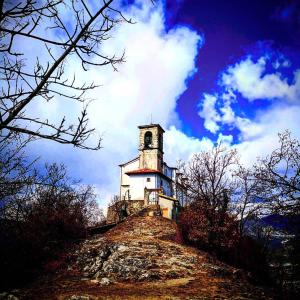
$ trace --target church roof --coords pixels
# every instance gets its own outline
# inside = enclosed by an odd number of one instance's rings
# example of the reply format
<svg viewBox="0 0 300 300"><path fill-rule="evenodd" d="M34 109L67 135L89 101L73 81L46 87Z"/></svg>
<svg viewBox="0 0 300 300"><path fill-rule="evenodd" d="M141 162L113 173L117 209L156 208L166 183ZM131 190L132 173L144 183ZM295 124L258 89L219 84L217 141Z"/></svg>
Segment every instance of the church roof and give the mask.
<svg viewBox="0 0 300 300"><path fill-rule="evenodd" d="M139 156L129 161L119 165L120 167L131 163L139 159Z"/></svg>
<svg viewBox="0 0 300 300"><path fill-rule="evenodd" d="M134 170L126 172L127 175L140 174L158 173L162 173L160 171L151 169L137 169L139 170Z"/></svg>
<svg viewBox="0 0 300 300"><path fill-rule="evenodd" d="M159 174L159 175L167 180L172 181L172 179L164 174L158 170L150 169L137 169L139 170L134 170L126 172L125 174L130 175L148 174Z"/></svg>

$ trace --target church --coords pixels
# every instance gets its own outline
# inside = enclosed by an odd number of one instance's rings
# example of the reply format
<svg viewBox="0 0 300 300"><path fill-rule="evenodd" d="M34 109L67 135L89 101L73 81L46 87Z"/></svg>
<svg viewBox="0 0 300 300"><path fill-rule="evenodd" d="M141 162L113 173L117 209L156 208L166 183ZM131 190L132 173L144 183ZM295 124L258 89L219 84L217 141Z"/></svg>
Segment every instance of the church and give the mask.
<svg viewBox="0 0 300 300"><path fill-rule="evenodd" d="M184 183L185 179L176 167L170 167L164 160L163 141L164 129L158 124L150 124L146 125L138 126L139 132L139 147L138 151L139 155L135 158L127 162L120 165L120 201L124 201L132 208L134 203L138 208L147 207L151 205L158 205L162 216L171 219L176 219L180 207L185 205L186 201L186 191L184 187Z"/></svg>

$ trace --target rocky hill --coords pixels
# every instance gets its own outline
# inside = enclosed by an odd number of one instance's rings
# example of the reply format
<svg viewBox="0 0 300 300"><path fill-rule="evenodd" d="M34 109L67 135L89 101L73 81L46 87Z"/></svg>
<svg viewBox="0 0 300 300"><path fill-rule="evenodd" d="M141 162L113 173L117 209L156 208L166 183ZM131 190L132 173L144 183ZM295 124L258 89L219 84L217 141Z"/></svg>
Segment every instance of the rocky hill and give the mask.
<svg viewBox="0 0 300 300"><path fill-rule="evenodd" d="M208 254L176 242L177 226L175 222L158 216L142 216L136 215L129 218L103 235L98 235L84 241L80 244L77 250L70 254L70 258L66 268L54 276L42 278L26 289L17 292L16 296L20 299L70 299L74 300L115 299L261 299L273 299L271 295L261 288L255 287L248 282L243 272L217 261Z"/></svg>

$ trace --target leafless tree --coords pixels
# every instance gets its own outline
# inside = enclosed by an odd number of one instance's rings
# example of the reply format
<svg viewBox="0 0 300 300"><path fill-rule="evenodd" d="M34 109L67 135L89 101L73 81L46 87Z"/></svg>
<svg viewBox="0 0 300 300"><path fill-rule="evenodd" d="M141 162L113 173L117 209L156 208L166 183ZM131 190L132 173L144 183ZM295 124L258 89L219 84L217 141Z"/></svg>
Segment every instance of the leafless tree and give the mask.
<svg viewBox="0 0 300 300"><path fill-rule="evenodd" d="M238 161L237 150L227 150L222 144L219 144L209 151L204 151L194 155L190 161L182 168L186 171L184 175L187 179L188 198L190 199L190 203L182 217L182 222L191 236L195 236L197 240L203 241L209 247L216 249L225 241L223 237L227 235L228 230L233 232L232 228L234 224L229 214L229 204L232 194L236 188L236 183L232 176L233 168L236 168ZM228 237L227 241L233 240Z"/></svg>
<svg viewBox="0 0 300 300"><path fill-rule="evenodd" d="M262 207L261 203L258 203L259 197L258 198L259 193L257 188L258 184L257 180L253 174L253 170L244 167L240 165L234 173L237 185L237 189L236 189L233 197L232 206L233 213L234 213L239 221L239 236L242 237L245 233L245 227L246 223L250 221L254 221L262 213L261 209Z"/></svg>
<svg viewBox="0 0 300 300"><path fill-rule="evenodd" d="M216 147L209 151L204 151L194 155L185 168L185 177L188 179L187 184L189 196L192 199L203 202L209 208L221 210L227 210L228 206L228 200L232 193L237 186L232 178L231 168L236 167L238 160L237 150L227 150L222 144L216 145Z"/></svg>
<svg viewBox="0 0 300 300"><path fill-rule="evenodd" d="M66 224L70 223L79 224L82 228L94 222L95 218L95 213L99 212L93 187L79 184L78 182L70 179L67 174L67 171L64 165L59 165L55 164L46 165L43 172L37 171L26 180L22 180L20 188L4 198L1 207L1 218L7 220L12 220L15 222L31 222L32 216L38 219L47 222L47 218L55 218L58 220L66 218ZM68 220L68 216L75 218Z"/></svg>
<svg viewBox="0 0 300 300"><path fill-rule="evenodd" d="M77 147L87 149L99 149L101 139L94 145L89 144L89 138L95 130L88 125L87 100L84 95L88 91L98 87L94 82L77 84L75 74L73 78L68 78L65 69L66 61L69 56L75 56L82 67L82 71L87 71L90 66L103 66L110 65L115 71L118 65L124 61L124 53L118 57L113 54L102 53L102 44L108 41L116 25L123 22L132 23L131 20L126 19L120 10L113 6L113 0L103 1L98 1L91 3L81 0L34 0L6 1L0 0L0 77L2 81L0 95L0 133L2 138L11 132L50 140L65 144L71 144ZM58 123L54 120L44 119L29 113L29 106L52 101L56 98L68 99L72 102L82 102L83 109L75 122L68 120L64 116ZM37 49L35 61L23 50L24 45L31 43Z"/></svg>
<svg viewBox="0 0 300 300"><path fill-rule="evenodd" d="M30 140L31 139L21 139L18 135L13 132L9 132L0 142L0 214L1 218L8 218L7 213L14 211L15 215L14 219L19 219L20 214L19 213L18 207L21 200L21 195L27 194L28 190L35 180L36 173L33 167L35 161L28 161L24 153L24 149Z"/></svg>
<svg viewBox="0 0 300 300"><path fill-rule="evenodd" d="M269 155L264 158L260 158L254 166L254 175L256 179L260 200L269 209L270 213L274 215L274 220L279 226L258 228L267 247L269 241L274 239L274 234L284 236L281 246L275 249L269 250L268 258L272 265L272 278L284 295L290 295L290 298L296 297L292 293L299 294L299 289L295 283L299 281L299 252L300 248L299 227L300 201L300 143L298 139L293 138L291 132L287 130L278 134L279 138L279 146Z"/></svg>
<svg viewBox="0 0 300 300"><path fill-rule="evenodd" d="M291 137L291 131L284 131L283 133L279 133L279 147L275 150L268 157L259 160L255 167L255 176L257 180L261 199L270 204L270 207L276 212L292 214L300 214L300 142Z"/></svg>

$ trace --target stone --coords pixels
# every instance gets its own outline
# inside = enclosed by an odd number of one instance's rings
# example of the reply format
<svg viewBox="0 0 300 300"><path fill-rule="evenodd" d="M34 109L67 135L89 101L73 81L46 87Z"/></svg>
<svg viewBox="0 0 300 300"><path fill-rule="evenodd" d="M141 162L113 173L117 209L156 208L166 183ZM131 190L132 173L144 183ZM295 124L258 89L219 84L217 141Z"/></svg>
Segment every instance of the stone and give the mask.
<svg viewBox="0 0 300 300"><path fill-rule="evenodd" d="M176 271L173 270L168 271L166 273L166 277L172 279L178 278L180 277L180 273L179 275Z"/></svg>
<svg viewBox="0 0 300 300"><path fill-rule="evenodd" d="M124 245L119 245L117 249L118 251L123 252L129 249L130 248Z"/></svg>
<svg viewBox="0 0 300 300"><path fill-rule="evenodd" d="M147 280L150 276L150 274L148 273L143 273L139 276L138 280L140 281Z"/></svg>
<svg viewBox="0 0 300 300"><path fill-rule="evenodd" d="M99 256L101 259L107 259L111 253L110 249L108 248L103 249L100 253Z"/></svg>
<svg viewBox="0 0 300 300"><path fill-rule="evenodd" d="M73 295L67 300L90 300L90 297L89 296L81 295Z"/></svg>
<svg viewBox="0 0 300 300"><path fill-rule="evenodd" d="M99 271L94 274L93 278L97 279L101 277L102 273Z"/></svg>
<svg viewBox="0 0 300 300"><path fill-rule="evenodd" d="M98 282L102 285L109 285L111 282L109 278L105 277L103 278Z"/></svg>

